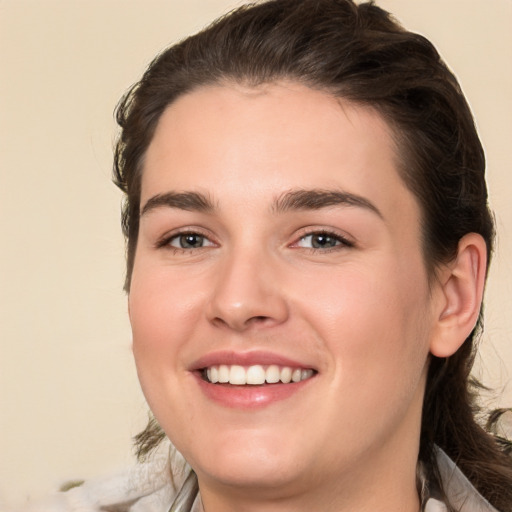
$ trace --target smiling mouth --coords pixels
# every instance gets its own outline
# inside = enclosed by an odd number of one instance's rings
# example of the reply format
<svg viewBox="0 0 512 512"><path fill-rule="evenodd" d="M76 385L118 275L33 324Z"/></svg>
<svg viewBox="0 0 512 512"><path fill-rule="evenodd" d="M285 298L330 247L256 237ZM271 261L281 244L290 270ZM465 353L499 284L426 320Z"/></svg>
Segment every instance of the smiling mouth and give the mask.
<svg viewBox="0 0 512 512"><path fill-rule="evenodd" d="M288 366L268 365L253 365L249 366L233 365L215 365L202 369L202 376L204 380L212 384L229 384L237 386L251 385L282 384L297 383L312 378L316 372L312 369L306 368L293 368Z"/></svg>

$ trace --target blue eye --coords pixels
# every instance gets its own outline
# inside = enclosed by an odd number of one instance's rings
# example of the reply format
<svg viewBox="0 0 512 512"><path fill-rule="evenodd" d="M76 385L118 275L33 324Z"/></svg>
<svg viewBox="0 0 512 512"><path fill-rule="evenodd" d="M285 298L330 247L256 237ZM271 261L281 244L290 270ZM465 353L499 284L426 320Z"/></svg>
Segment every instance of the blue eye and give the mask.
<svg viewBox="0 0 512 512"><path fill-rule="evenodd" d="M197 233L181 233L181 234L174 236L168 240L167 245L177 248L182 249L196 249L208 246L212 246L214 244L204 236Z"/></svg>
<svg viewBox="0 0 512 512"><path fill-rule="evenodd" d="M340 236L329 233L318 232L316 233L312 233L302 237L297 244L298 247L317 249L331 249L337 246L345 245L346 246L350 246L350 244Z"/></svg>

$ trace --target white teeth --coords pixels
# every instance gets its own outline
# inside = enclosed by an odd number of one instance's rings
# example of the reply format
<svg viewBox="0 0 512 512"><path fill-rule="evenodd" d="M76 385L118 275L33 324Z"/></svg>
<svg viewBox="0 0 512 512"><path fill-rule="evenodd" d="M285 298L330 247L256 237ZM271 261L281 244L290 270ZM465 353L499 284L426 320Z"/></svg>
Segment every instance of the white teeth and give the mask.
<svg viewBox="0 0 512 512"><path fill-rule="evenodd" d="M267 368L266 373L266 382L269 383L275 383L279 382L280 378L280 370L278 366L276 365L271 365Z"/></svg>
<svg viewBox="0 0 512 512"><path fill-rule="evenodd" d="M305 380L309 378L313 375L313 371L310 369L303 369L301 372L301 380Z"/></svg>
<svg viewBox="0 0 512 512"><path fill-rule="evenodd" d="M301 379L302 373L301 369L294 369L292 373L292 381L295 382L299 382Z"/></svg>
<svg viewBox="0 0 512 512"><path fill-rule="evenodd" d="M280 375L280 379L283 383L287 383L291 382L292 376L292 372L291 368L287 367L283 367L281 370Z"/></svg>
<svg viewBox="0 0 512 512"><path fill-rule="evenodd" d="M218 382L221 383L228 383L229 381L229 377L230 373L229 368L227 365L220 365L218 369Z"/></svg>
<svg viewBox="0 0 512 512"><path fill-rule="evenodd" d="M247 369L247 384L256 385L261 385L265 383L266 373L262 366L258 365L253 365Z"/></svg>
<svg viewBox="0 0 512 512"><path fill-rule="evenodd" d="M232 365L230 369L229 376L229 383L236 385L245 385L247 382L245 369L241 366L236 365Z"/></svg>
<svg viewBox="0 0 512 512"><path fill-rule="evenodd" d="M287 384L291 382L298 382L311 378L315 372L311 369L307 369L286 367L280 367L277 365L270 365L266 368L261 365L253 365L248 367L244 367L239 365L221 365L217 366L212 366L206 369L205 375L208 381L212 383L228 383L232 385L254 385L273 384L281 382Z"/></svg>

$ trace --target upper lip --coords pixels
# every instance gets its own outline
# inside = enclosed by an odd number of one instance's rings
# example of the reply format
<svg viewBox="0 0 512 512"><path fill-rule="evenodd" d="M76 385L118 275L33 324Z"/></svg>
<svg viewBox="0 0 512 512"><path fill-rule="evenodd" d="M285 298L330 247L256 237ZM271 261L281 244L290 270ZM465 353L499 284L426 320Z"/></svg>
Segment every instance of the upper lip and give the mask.
<svg viewBox="0 0 512 512"><path fill-rule="evenodd" d="M294 368L311 369L316 370L311 365L288 357L283 355L274 353L269 351L253 350L244 352L224 350L210 353L203 356L192 363L191 367L191 371L196 371L213 366L224 365L238 365L242 366L263 365L273 365L284 366Z"/></svg>

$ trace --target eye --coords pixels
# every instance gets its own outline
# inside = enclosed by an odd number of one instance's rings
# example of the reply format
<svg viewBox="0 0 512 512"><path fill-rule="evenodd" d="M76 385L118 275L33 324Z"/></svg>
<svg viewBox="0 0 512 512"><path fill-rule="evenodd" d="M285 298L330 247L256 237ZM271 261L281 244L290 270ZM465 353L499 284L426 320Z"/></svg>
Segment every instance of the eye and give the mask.
<svg viewBox="0 0 512 512"><path fill-rule="evenodd" d="M214 245L208 238L198 233L190 232L185 233L181 233L172 237L167 239L163 244L174 248L188 250L201 248Z"/></svg>
<svg viewBox="0 0 512 512"><path fill-rule="evenodd" d="M326 232L313 232L315 233L310 233L300 238L296 245L298 247L323 250L324 249L328 250L338 246L352 246L352 244L339 235Z"/></svg>

